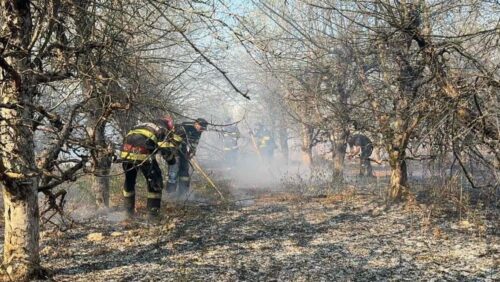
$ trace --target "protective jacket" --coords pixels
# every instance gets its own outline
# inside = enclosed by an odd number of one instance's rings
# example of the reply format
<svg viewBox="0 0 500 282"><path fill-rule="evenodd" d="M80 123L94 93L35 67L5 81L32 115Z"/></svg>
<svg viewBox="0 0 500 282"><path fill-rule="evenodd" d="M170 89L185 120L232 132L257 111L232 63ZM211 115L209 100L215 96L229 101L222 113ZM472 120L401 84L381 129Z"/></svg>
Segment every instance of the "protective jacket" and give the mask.
<svg viewBox="0 0 500 282"><path fill-rule="evenodd" d="M256 138L257 145L262 154L267 157L272 157L274 150L276 146L272 137L272 136L271 132L267 129L263 127L259 128L255 134Z"/></svg>
<svg viewBox="0 0 500 282"><path fill-rule="evenodd" d="M189 160L195 155L198 144L201 137L201 132L198 132L195 127L193 122L185 122L175 126L176 129L175 134L182 138L182 142L177 150L178 163L173 166L169 166L169 177L167 187L167 191L172 192L176 191L178 185L178 191L179 195L185 195L189 189L190 185Z"/></svg>
<svg viewBox="0 0 500 282"><path fill-rule="evenodd" d="M273 137L272 136L270 131L265 128L259 128L255 133L255 137L257 137L257 146L259 146L259 149L263 150L268 149L274 149L275 146Z"/></svg>
<svg viewBox="0 0 500 282"><path fill-rule="evenodd" d="M372 153L373 149L372 141L366 136L362 134L355 134L347 142L352 149L355 145L361 148L360 161L360 170L359 175L364 176L368 176L372 177L373 173L371 163L369 158Z"/></svg>
<svg viewBox="0 0 500 282"><path fill-rule="evenodd" d="M160 119L150 123L143 123L130 130L124 139L122 150L120 155L125 176L125 180L123 188L123 197L125 210L130 215L134 213L135 205L135 188L138 171L141 171L145 178L147 183L147 208L150 215L154 216L158 215L161 204L161 197L163 186L163 180L161 170L154 156L159 151L169 164L175 164L175 152L178 145L182 140L173 131L169 130L165 120Z"/></svg>
<svg viewBox="0 0 500 282"><path fill-rule="evenodd" d="M372 141L366 136L362 134L354 134L348 141L348 143L351 148L354 146L359 146L361 149L361 154L362 158L367 158L371 155L373 148Z"/></svg>
<svg viewBox="0 0 500 282"><path fill-rule="evenodd" d="M229 151L236 150L238 147L238 140L240 136L240 133L236 125L233 125L226 127L223 133L223 139L224 151Z"/></svg>
<svg viewBox="0 0 500 282"><path fill-rule="evenodd" d="M201 137L201 132L198 132L194 126L194 122L185 122L175 126L176 130L175 134L182 138L182 142L179 147L179 153L188 159L194 155L200 139Z"/></svg>
<svg viewBox="0 0 500 282"><path fill-rule="evenodd" d="M156 120L153 122L149 122L140 124L129 131L124 140L120 156L123 161L144 161L152 158L154 154L158 152L170 163L175 162L174 156L176 148L182 141L181 137L172 132L167 129L166 124L164 120Z"/></svg>

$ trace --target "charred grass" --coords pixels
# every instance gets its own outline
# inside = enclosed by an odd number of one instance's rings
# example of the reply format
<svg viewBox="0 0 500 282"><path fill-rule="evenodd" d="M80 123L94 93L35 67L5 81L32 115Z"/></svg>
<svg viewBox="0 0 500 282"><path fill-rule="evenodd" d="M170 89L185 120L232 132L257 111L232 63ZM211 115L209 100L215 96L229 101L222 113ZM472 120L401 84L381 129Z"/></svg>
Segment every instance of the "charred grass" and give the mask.
<svg viewBox="0 0 500 282"><path fill-rule="evenodd" d="M342 182L329 183L317 177L299 180L288 177L281 187L232 187L233 183L215 173L211 173L224 198L201 178L195 179L193 193L187 200L179 201L165 199L162 210L163 218L158 222L147 222L144 212L144 196L139 197L138 216L131 220L121 220L117 209L79 220L70 230L63 233L47 226L42 235L42 253L45 266L51 269L54 281L187 281L287 281L408 280L494 281L500 278L498 270L499 248L497 225L499 219L484 216L485 206L480 212L464 202L460 206L456 202L456 194L433 196L430 200L421 196L423 189L414 191L407 202L389 206L375 185L383 179L362 179L349 178ZM116 207L121 197L113 195L113 202Z"/></svg>
<svg viewBox="0 0 500 282"><path fill-rule="evenodd" d="M42 226L41 251L43 266L50 271L54 281L260 281L432 280L471 281L495 281L500 279L498 265L500 257L498 209L489 202L477 197L458 182L425 182L412 180L412 191L406 202L389 205L384 197L384 188L387 182L386 170L376 168L376 178L358 178L352 169L343 180L336 180L320 170L308 178L289 176L283 179L279 187L234 187L235 183L216 172L208 172L223 197L201 177L195 177L192 196L182 200L164 199L161 220L149 223L145 213L145 183L141 179L138 185L138 212L135 218L126 220L120 210L122 178L117 177L112 180L112 208L99 211L93 203L87 178L66 187L69 192L66 212L72 219L71 223L55 220Z"/></svg>

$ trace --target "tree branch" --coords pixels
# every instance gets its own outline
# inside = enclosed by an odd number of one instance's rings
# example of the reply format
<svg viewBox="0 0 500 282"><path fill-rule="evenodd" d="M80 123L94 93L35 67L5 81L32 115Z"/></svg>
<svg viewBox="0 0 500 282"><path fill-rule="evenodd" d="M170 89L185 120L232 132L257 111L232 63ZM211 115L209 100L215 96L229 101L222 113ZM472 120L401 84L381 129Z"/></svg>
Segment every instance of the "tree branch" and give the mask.
<svg viewBox="0 0 500 282"><path fill-rule="evenodd" d="M244 93L237 87L227 75L227 72L223 70L213 62L194 44L187 36L184 31L180 28L171 20L169 18L159 7L150 1L149 1L154 8L161 14L168 23L174 27L175 31L179 33L186 41L190 45L194 51L200 55L206 62L213 66L216 70L222 74L225 79L231 86L234 90L245 98L249 100L248 91Z"/></svg>

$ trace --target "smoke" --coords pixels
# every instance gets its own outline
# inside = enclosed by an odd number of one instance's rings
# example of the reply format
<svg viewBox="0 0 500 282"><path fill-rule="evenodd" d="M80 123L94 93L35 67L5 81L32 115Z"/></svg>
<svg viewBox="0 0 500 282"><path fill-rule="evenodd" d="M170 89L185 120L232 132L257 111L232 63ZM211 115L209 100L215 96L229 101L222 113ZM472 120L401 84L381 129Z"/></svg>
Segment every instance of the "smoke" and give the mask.
<svg viewBox="0 0 500 282"><path fill-rule="evenodd" d="M277 191L283 190L284 184L290 179L296 176L304 178L309 178L311 174L309 168L300 161L300 153L292 150L289 156L285 156L282 150L276 146L272 154L266 154L257 148L255 139L248 131L240 130L240 137L238 141L238 148L232 152L224 151L223 146L223 137L216 132L207 132L203 134L198 151L197 158L202 167L208 171L210 175L216 177L215 181L222 181L225 183L230 183L230 190L233 195L237 195L246 190Z"/></svg>
<svg viewBox="0 0 500 282"><path fill-rule="evenodd" d="M230 177L235 188L243 188L247 187L256 188L260 187L264 189L276 189L280 181L281 170L285 167L285 163L276 159L266 159L258 157L259 156L245 155L241 154L240 156L234 165L226 164L227 170L227 176Z"/></svg>

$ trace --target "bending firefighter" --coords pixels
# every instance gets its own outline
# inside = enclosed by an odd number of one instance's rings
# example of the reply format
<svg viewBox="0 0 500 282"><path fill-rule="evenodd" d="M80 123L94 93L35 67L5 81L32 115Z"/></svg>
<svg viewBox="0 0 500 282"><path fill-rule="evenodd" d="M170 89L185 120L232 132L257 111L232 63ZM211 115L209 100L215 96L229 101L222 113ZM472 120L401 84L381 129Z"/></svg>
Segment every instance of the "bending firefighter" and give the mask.
<svg viewBox="0 0 500 282"><path fill-rule="evenodd" d="M205 119L199 118L192 122L185 122L176 126L176 134L182 138L182 142L177 151L177 162L173 165L169 165L169 174L167 186L167 192L171 193L177 190L178 196L183 196L189 191L190 183L190 175L189 171L190 165L190 161L195 155L196 151L202 132L206 130L208 123Z"/></svg>
<svg viewBox="0 0 500 282"><path fill-rule="evenodd" d="M135 210L135 187L138 171L140 170L146 179L148 192L147 197L147 208L149 217L155 217L159 214L159 210L161 205L161 195L163 186L162 173L154 155L159 152L169 164L174 164L176 160L174 156L176 147L181 140L174 133L174 123L172 117L164 117L153 122L143 123L138 125L128 132L124 140L120 156L123 162L122 164L125 175L125 182L123 188L124 202L124 206L128 215L133 215Z"/></svg>
<svg viewBox="0 0 500 282"><path fill-rule="evenodd" d="M359 176L366 176L373 177L372 166L369 158L372 153L373 149L372 141L366 136L361 134L354 134L348 141L350 149L350 153L346 156L350 159L360 154L360 167Z"/></svg>

